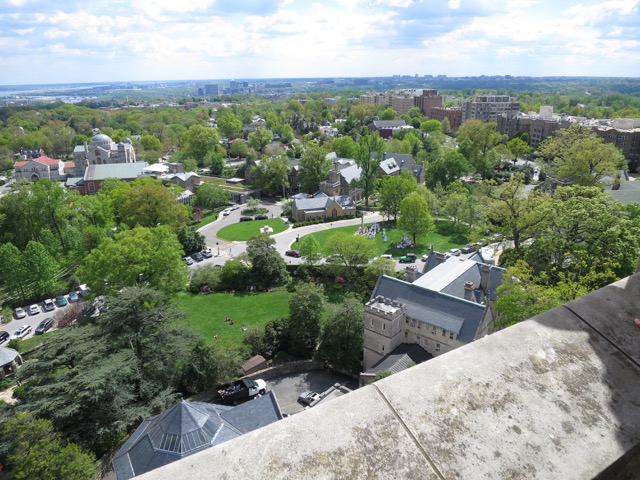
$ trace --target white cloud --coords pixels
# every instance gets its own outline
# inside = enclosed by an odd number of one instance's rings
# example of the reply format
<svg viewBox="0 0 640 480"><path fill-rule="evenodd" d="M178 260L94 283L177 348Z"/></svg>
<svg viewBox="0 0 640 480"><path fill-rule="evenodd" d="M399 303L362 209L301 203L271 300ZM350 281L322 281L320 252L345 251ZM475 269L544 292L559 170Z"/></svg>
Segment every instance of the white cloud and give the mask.
<svg viewBox="0 0 640 480"><path fill-rule="evenodd" d="M449 0L448 3L449 8L453 9L457 9L460 8L461 4L461 0Z"/></svg>

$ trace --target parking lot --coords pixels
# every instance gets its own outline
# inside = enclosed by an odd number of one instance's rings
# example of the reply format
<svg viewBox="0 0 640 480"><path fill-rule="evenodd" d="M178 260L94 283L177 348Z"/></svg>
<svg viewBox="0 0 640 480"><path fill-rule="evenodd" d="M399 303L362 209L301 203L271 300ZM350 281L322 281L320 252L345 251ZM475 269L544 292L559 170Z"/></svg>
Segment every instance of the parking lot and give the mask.
<svg viewBox="0 0 640 480"><path fill-rule="evenodd" d="M321 394L336 383L340 383L353 390L358 387L358 381L350 377L328 370L317 370L309 372L285 375L268 380L267 385L268 390L275 392L278 402L283 413L290 414L300 413L305 407L297 401L298 397L302 392L310 390Z"/></svg>

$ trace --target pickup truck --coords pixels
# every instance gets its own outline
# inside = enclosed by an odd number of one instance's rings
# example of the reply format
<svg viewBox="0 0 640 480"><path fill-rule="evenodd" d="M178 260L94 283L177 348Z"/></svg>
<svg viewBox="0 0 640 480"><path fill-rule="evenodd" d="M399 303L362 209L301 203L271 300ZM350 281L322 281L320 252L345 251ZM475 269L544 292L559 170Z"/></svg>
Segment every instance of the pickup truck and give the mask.
<svg viewBox="0 0 640 480"><path fill-rule="evenodd" d="M252 397L259 394L264 395L266 391L266 382L260 379L256 380L248 379L242 379L227 386L219 390L218 393L223 403L230 403Z"/></svg>

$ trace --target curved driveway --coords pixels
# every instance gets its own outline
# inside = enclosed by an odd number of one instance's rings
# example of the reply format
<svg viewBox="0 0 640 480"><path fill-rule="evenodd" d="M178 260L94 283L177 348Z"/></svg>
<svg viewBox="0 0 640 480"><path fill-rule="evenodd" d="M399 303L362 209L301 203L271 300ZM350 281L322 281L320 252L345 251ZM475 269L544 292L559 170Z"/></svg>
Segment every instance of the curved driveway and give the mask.
<svg viewBox="0 0 640 480"><path fill-rule="evenodd" d="M232 211L229 216L225 217L220 213L217 220L197 230L205 237L206 243L215 255L219 246L220 255L211 259L217 264L221 264L230 258L246 251L246 242L230 242L217 237L218 231L230 224L238 222L241 215L241 210L246 207L242 204L239 209ZM276 242L275 247L282 256L287 251L298 236L304 236L319 231L351 225L358 225L363 221L359 218L354 219L342 220L329 223L311 225L294 229L290 226L287 230L271 236ZM282 209L280 204L271 204L267 203L262 205L275 218L279 217ZM377 212L365 212L364 222L383 221L383 217ZM288 263L295 264L301 263L301 259L297 258L287 257Z"/></svg>

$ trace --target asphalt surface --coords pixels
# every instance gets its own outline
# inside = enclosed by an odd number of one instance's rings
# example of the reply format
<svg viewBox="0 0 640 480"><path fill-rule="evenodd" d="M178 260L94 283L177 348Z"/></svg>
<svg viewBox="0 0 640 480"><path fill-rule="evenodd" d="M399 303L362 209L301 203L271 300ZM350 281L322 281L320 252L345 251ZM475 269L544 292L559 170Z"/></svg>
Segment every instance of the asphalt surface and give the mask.
<svg viewBox="0 0 640 480"><path fill-rule="evenodd" d="M298 396L305 391L313 391L320 394L332 386L337 383L344 385L353 390L358 388L358 383L355 379L327 370L315 370L308 372L281 376L267 381L267 389L275 393L282 412L290 415L303 411L305 407L302 403L298 402Z"/></svg>

